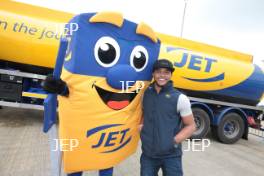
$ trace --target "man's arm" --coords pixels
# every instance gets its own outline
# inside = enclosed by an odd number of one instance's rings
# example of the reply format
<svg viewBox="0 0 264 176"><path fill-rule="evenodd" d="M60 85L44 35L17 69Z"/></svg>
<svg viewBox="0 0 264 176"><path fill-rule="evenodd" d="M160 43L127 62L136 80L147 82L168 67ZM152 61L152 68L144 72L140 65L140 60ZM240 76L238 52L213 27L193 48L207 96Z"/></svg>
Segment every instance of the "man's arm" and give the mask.
<svg viewBox="0 0 264 176"><path fill-rule="evenodd" d="M196 124L195 126L194 118L192 112L191 105L190 101L186 95L182 94L181 94L179 98L177 107L177 111L180 115L184 126L178 134L174 137L174 141L177 143L180 143L191 136L196 129Z"/></svg>
<svg viewBox="0 0 264 176"><path fill-rule="evenodd" d="M196 130L196 126L195 124L193 115L191 115L193 114L182 117L182 120L184 127L174 138L174 141L178 144L180 143L191 136L195 131Z"/></svg>
<svg viewBox="0 0 264 176"><path fill-rule="evenodd" d="M143 125L144 117L142 115L139 126L138 129L139 127L139 131L140 133L143 127Z"/></svg>
<svg viewBox="0 0 264 176"><path fill-rule="evenodd" d="M139 128L139 131L140 133L143 127L144 118L143 113L143 111L144 107L143 109L143 104L144 94L141 99L142 106L141 104L142 108L142 114L139 125L138 130Z"/></svg>

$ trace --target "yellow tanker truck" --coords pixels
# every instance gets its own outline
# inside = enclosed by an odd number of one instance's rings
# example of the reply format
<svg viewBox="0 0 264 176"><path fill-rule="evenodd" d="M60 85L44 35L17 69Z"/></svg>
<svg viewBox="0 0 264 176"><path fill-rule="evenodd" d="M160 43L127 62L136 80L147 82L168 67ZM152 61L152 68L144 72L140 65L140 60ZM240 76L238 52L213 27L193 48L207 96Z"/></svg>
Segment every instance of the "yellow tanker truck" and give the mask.
<svg viewBox="0 0 264 176"><path fill-rule="evenodd" d="M264 77L263 70L258 66L253 64L253 59L251 55L246 54L192 41L163 34L157 33L161 43L159 59L165 58L172 61L176 70L173 76L174 86L190 97L197 127L196 131L192 138L202 138L211 130L218 140L224 143L234 143L242 137L247 139L249 127L261 129L261 121L263 113L263 109L257 105L263 97L264 89ZM54 67L61 34L65 31L64 26L73 16L73 14L66 13L20 3L7 1L2 1L0 4L0 95L0 105L5 106L36 109L43 109L43 101L47 95L42 89L41 84L46 75L51 73ZM76 26L72 25L70 30L75 30Z"/></svg>

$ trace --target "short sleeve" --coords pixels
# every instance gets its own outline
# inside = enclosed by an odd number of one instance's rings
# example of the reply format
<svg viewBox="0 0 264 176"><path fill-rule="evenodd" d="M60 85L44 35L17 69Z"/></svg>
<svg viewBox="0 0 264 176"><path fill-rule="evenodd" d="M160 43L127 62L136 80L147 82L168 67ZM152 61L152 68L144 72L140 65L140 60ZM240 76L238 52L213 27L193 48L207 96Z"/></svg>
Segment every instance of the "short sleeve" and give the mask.
<svg viewBox="0 0 264 176"><path fill-rule="evenodd" d="M181 117L183 117L188 116L192 114L191 105L189 98L185 95L184 94L180 94L177 105L177 112L180 113Z"/></svg>

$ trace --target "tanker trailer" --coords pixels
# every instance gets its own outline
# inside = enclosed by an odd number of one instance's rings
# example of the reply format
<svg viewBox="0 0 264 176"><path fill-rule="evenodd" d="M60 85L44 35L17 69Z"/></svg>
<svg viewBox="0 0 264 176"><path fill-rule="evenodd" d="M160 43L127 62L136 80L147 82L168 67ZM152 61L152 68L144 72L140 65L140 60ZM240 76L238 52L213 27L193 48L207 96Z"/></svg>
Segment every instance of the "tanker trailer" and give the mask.
<svg viewBox="0 0 264 176"><path fill-rule="evenodd" d="M5 106L9 106L25 108L43 109L43 101L47 94L42 90L41 85L42 80L45 79L46 75L52 72L53 67L55 64L56 57L59 44L61 27L64 27L66 22L74 15L38 7L16 2L6 1L0 1L0 72L1 76L0 87L0 105Z"/></svg>
<svg viewBox="0 0 264 176"><path fill-rule="evenodd" d="M227 143L233 143L242 137L247 139L248 129L249 126L256 128L261 129L261 123L263 108L256 105L263 99L264 91L264 78L263 69L253 63L253 57L250 55L213 46L162 34L158 34L162 44L159 58L165 58L171 60L175 67L175 71L172 77L175 87L190 97L192 101L192 108L195 118L197 129L192 138L201 138L205 136L211 128L215 137L222 142Z"/></svg>
<svg viewBox="0 0 264 176"><path fill-rule="evenodd" d="M161 43L159 59L165 58L171 60L176 68L172 78L176 88L188 95L191 100L192 108L195 118L197 129L192 138L203 138L211 130L218 140L224 143L234 143L242 137L247 140L249 127L260 128L263 111L264 110L257 106L263 96L264 82L263 71L256 65L252 64L252 56L238 52L225 49L168 35L157 33ZM3 1L0 6L0 72L1 76L0 85L0 105L25 108L38 109L43 109L43 101L47 94L42 90L41 83L47 74L51 73L55 63L59 43L61 27L71 19L73 14L62 12L15 2Z"/></svg>

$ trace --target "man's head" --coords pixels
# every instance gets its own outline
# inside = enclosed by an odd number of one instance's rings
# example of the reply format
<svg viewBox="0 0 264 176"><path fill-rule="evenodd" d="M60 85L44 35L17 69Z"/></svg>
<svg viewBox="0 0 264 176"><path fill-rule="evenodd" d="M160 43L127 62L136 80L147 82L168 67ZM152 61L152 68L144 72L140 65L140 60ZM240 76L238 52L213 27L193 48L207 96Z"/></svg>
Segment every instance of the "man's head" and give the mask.
<svg viewBox="0 0 264 176"><path fill-rule="evenodd" d="M164 59L161 59L156 61L153 66L153 72L152 74L156 84L161 87L162 86L166 85L168 81L170 81L172 74L174 70L173 64L168 60Z"/></svg>

